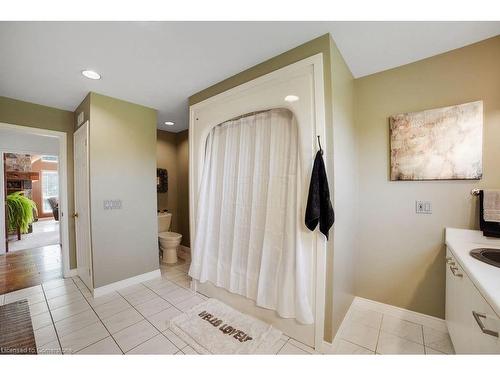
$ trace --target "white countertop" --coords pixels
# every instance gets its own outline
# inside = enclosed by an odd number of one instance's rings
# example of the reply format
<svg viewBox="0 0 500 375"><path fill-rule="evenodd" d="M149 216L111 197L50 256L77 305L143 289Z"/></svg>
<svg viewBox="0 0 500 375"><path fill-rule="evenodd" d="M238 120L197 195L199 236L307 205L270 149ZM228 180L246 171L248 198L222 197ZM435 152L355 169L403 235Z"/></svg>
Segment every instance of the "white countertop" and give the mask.
<svg viewBox="0 0 500 375"><path fill-rule="evenodd" d="M446 228L446 244L470 279L482 295L495 311L500 318L500 268L488 264L480 261L472 257L469 253L472 249L484 247L491 248L500 248L500 239L483 236L481 231L450 228Z"/></svg>

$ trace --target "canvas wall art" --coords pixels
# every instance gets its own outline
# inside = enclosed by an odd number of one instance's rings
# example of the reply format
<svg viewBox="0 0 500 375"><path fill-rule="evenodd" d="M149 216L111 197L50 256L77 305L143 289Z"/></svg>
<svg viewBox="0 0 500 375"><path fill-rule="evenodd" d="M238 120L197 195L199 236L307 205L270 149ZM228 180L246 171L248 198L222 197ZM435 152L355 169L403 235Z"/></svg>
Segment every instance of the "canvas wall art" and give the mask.
<svg viewBox="0 0 500 375"><path fill-rule="evenodd" d="M482 141L483 119L483 101L469 103L417 112L399 114L390 117L390 144L391 180L457 180L480 179L482 175Z"/></svg>

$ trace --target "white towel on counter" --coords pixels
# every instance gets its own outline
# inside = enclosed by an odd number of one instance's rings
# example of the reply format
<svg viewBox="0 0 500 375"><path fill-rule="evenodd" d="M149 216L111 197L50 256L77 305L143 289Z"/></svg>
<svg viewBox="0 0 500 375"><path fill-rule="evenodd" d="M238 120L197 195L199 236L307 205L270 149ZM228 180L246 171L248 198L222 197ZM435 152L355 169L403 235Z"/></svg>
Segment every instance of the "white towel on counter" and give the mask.
<svg viewBox="0 0 500 375"><path fill-rule="evenodd" d="M484 196L483 201L483 215L484 221L491 222L500 222L500 190L484 190L483 192Z"/></svg>

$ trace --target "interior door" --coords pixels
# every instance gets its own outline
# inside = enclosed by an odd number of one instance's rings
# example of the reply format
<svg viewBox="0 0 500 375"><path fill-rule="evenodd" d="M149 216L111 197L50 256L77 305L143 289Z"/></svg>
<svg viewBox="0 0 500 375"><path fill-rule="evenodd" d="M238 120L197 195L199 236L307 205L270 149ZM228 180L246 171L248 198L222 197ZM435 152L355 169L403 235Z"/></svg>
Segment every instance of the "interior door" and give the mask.
<svg viewBox="0 0 500 375"><path fill-rule="evenodd" d="M90 223L90 205L89 182L89 161L88 140L89 124L87 120L74 134L74 174L75 196L75 211L74 215L75 219L77 262L78 275L91 291L93 289L92 262L91 244Z"/></svg>

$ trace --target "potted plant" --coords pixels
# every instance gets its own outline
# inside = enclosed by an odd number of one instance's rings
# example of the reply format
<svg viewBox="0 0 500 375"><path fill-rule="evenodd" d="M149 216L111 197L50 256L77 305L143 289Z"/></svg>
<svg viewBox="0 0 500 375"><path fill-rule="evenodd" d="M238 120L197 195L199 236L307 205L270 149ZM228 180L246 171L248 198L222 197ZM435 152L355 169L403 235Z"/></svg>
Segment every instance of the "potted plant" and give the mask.
<svg viewBox="0 0 500 375"><path fill-rule="evenodd" d="M24 193L20 191L7 195L6 201L7 209L7 215L8 231L18 231L18 233L28 233L29 227L34 220L34 212L37 213L36 203L22 194Z"/></svg>

